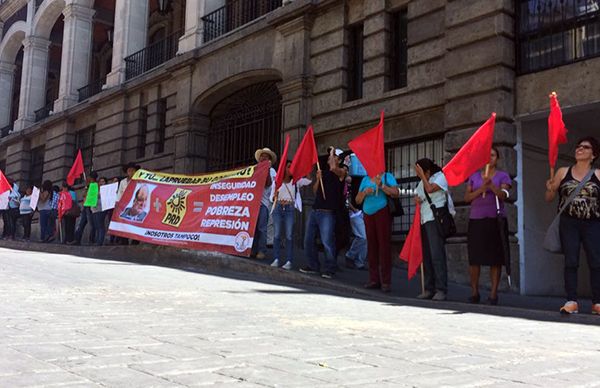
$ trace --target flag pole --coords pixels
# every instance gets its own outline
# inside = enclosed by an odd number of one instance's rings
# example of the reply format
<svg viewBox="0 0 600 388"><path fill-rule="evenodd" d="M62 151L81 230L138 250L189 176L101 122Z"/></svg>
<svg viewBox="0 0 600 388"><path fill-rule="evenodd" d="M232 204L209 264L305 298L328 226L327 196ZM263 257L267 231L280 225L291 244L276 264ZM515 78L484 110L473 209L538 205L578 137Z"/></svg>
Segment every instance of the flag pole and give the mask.
<svg viewBox="0 0 600 388"><path fill-rule="evenodd" d="M420 264L421 276L421 289L422 293L425 293L425 286L424 281L425 283L424 274L424 267L423 263Z"/></svg>
<svg viewBox="0 0 600 388"><path fill-rule="evenodd" d="M320 185L322 192L323 196L323 200L324 198L326 201L326 196L324 190L323 182L322 179L322 175L319 180L320 181ZM321 171L320 164L320 163L317 159L317 167L318 171Z"/></svg>
<svg viewBox="0 0 600 388"><path fill-rule="evenodd" d="M490 163L486 164L484 174L484 178L486 178L486 180L489 176ZM482 198L485 198L486 196L486 191L484 191L482 195Z"/></svg>

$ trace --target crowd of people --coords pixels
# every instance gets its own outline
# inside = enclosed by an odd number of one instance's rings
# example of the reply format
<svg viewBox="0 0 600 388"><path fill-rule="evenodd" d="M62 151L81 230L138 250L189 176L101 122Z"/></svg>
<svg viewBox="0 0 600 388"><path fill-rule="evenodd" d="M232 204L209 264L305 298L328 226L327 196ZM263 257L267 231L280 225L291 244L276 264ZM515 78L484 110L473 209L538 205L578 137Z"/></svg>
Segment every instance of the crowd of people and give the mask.
<svg viewBox="0 0 600 388"><path fill-rule="evenodd" d="M291 270L295 267L293 233L298 213L303 211L302 187L309 186L314 196L312 207L306 220L303 246L307 264L299 268L300 272L333 278L338 270L338 254L345 251L345 263L348 268L369 271L365 288L390 293L392 285L392 259L391 250L392 202L402 194L393 175L390 171L373 177L351 174L350 153L331 146L311 177L293 177L290 171L291 162L287 159L281 186L275 189L277 155L268 148L257 149L255 156L257 162L269 161L272 167L265 183L251 254L252 258L263 260L267 258L267 225L272 217L274 235L271 266ZM600 154L600 145L597 139L588 136L577 143L574 166L560 168L546 184L545 198L549 203L559 196L560 238L565 258L564 276L567 301L561 309L564 314L577 313L578 265L582 245L588 260L592 290L592 313L600 314L600 193L600 170L593 167ZM464 202L470 204L470 214L467 234L469 271L472 291L468 303L480 303L479 281L482 266L489 267L491 291L487 303L494 305L498 303L498 291L503 266L509 261L508 236L505 203L509 198L512 181L508 173L499 168L500 152L493 146L489 163L484 170L476 172L467 180ZM419 182L414 192L414 201L419 204L423 257L423 291L417 298L441 301L446 300L448 288L447 262L445 245L447 234L440 225L441 209L453 215L454 205L444 171L432 160L425 158L415 161L414 169ZM58 239L65 244L80 245L88 226L90 244L102 245L106 243L129 244L128 240L112 236L106 241L107 222L111 217L112 210L103 210L99 200L96 206L80 206L76 193L65 181L60 188L45 180L42 185L37 206L40 225L40 240L47 243ZM13 188L9 195L8 207L1 211L4 223L3 238L15 239L18 220L23 224L23 239L31 240L31 223L34 211L31 206L32 186L28 185L21 191L14 182L9 181ZM133 176L140 166L131 163L123 167L126 177L108 179L93 172L87 177L84 192L94 181L100 186L118 181L117 201L121 198ZM319 260L318 240L323 247L324 261Z"/></svg>
<svg viewBox="0 0 600 388"><path fill-rule="evenodd" d="M114 177L110 179L100 176L93 170L85 179L82 202L78 200L76 189L64 181L60 188L48 180L44 181L41 186L35 211L31 205L31 201L34 185L28 185L22 190L11 179L7 178L12 189L9 193L8 207L1 211L4 228L3 226L2 239L16 240L18 225L22 225L23 232L22 239L27 242L31 241L31 223L36 210L39 214L39 241L45 243L58 242L69 245L81 245L87 232L87 242L91 245L96 245L100 246L106 243L121 244L130 244L129 240L113 236L107 237L108 225L112 216L113 209L103 209L99 193L95 206L86 206L86 197L91 183L97 183L99 187L109 183L118 182L117 201L123 195L128 184L140 166L132 162L122 167L126 177ZM131 240L132 245L138 243Z"/></svg>

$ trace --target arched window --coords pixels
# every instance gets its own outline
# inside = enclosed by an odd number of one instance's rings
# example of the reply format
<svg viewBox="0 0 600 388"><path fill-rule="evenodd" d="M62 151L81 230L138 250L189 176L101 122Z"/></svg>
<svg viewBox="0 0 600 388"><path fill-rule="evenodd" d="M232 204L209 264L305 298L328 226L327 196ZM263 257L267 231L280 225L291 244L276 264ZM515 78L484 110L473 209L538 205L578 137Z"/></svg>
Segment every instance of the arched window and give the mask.
<svg viewBox="0 0 600 388"><path fill-rule="evenodd" d="M253 85L237 92L218 103L210 114L210 130L208 138L208 158L207 165L209 171L222 170L256 163L254 152L259 148L268 147L277 152L279 151L281 136L281 97L274 82L266 82Z"/></svg>

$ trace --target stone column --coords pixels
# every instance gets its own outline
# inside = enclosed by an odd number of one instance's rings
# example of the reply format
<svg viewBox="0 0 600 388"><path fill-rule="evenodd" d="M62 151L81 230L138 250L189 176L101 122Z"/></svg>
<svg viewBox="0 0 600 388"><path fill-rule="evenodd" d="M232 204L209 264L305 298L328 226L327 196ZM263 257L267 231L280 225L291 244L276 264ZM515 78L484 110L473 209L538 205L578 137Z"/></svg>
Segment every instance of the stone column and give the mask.
<svg viewBox="0 0 600 388"><path fill-rule="evenodd" d="M15 123L15 131L23 129L34 123L34 111L41 108L45 105L46 91L46 84L48 61L48 49L51 42L47 39L35 36L29 36L23 41L24 49L22 72L21 88L18 119Z"/></svg>
<svg viewBox="0 0 600 388"><path fill-rule="evenodd" d="M61 111L78 102L78 89L88 84L92 49L93 16L95 12L93 8L77 4L68 4L63 11L64 19L64 25L59 94L54 106L54 111Z"/></svg>
<svg viewBox="0 0 600 388"><path fill-rule="evenodd" d="M512 37L514 33L514 2L492 2L481 0L456 0L447 3L445 10L445 46L447 51L444 58L445 86L445 112L444 125L446 132L444 143L446 154L446 162L489 117L492 112L497 112L494 140L500 151L501 169L506 171L513 177L517 175L515 146L516 142L516 131L513 120L515 97L514 91L515 43ZM468 283L468 278L465 274L464 265L467 255L466 238L469 208L462 202L465 184L453 190L457 208L457 226L459 236L450 240L447 246L449 271L451 280ZM513 288L519 289L519 267L518 246L511 237L511 252ZM515 206L516 192L514 189L506 206L510 235L516 231L517 220ZM488 274L482 273L481 279L485 279ZM503 280L502 286L508 284Z"/></svg>
<svg viewBox="0 0 600 388"><path fill-rule="evenodd" d="M24 138L8 145L6 151L6 169L5 174L16 181L21 187L29 180L31 157L31 145L29 139Z"/></svg>
<svg viewBox="0 0 600 388"><path fill-rule="evenodd" d="M11 116L13 85L15 65L7 62L0 62L0 129L10 124Z"/></svg>
<svg viewBox="0 0 600 388"><path fill-rule="evenodd" d="M179 39L179 48L178 53L182 53L193 50L195 48L200 46L202 42L203 25L201 19L204 15L205 5L205 0L186 0L185 34Z"/></svg>
<svg viewBox="0 0 600 388"><path fill-rule="evenodd" d="M115 15L113 52L112 61L112 70L107 77L107 85L110 87L119 85L125 81L125 58L130 55L142 49L146 46L146 42L149 6L149 0L116 0Z"/></svg>

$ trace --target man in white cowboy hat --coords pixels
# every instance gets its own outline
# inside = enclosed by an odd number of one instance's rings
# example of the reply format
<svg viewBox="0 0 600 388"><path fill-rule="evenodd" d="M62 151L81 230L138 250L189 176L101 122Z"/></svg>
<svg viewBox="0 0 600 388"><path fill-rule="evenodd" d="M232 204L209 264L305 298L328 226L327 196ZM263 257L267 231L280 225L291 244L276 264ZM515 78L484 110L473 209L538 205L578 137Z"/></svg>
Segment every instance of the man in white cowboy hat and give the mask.
<svg viewBox="0 0 600 388"><path fill-rule="evenodd" d="M269 217L269 210L271 206L272 185L273 185L276 173L275 169L271 167L265 184L265 188L262 196L260 210L251 253L251 257L261 260L266 259L267 243L267 229ZM267 147L256 150L255 154L255 158L258 163L265 161L268 161L272 167L277 159L277 155Z"/></svg>

